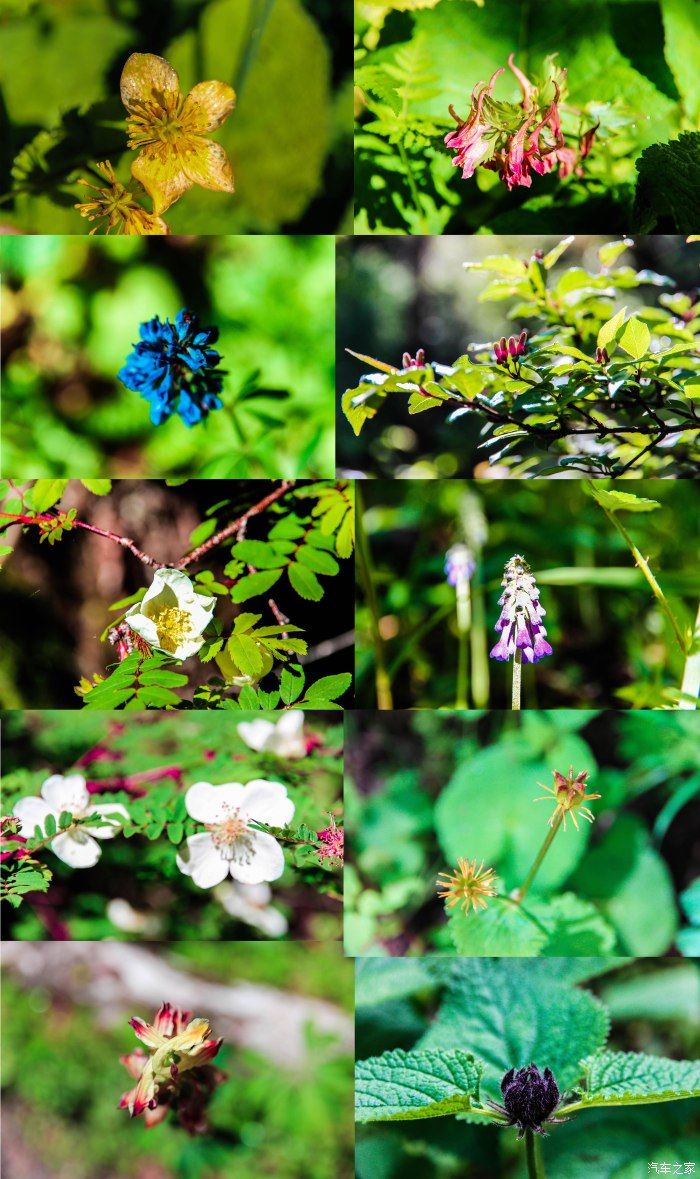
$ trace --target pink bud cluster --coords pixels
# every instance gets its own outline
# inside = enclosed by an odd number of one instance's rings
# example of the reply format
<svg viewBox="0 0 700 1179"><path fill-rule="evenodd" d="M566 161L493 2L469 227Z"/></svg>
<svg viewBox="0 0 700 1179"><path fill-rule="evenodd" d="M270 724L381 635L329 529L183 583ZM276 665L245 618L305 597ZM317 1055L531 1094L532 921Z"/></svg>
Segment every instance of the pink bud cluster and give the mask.
<svg viewBox="0 0 700 1179"><path fill-rule="evenodd" d="M509 337L508 339L504 336L494 344L493 350L497 364L507 366L510 360L519 358L525 355L527 350L527 344L528 332L524 329L517 339L513 336Z"/></svg>

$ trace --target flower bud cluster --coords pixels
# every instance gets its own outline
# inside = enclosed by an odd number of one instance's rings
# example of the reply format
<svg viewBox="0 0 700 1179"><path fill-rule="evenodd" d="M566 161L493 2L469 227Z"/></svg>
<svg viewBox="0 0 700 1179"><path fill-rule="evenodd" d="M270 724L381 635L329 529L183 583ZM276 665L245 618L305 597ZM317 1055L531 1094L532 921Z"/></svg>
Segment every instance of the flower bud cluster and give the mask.
<svg viewBox="0 0 700 1179"><path fill-rule="evenodd" d="M523 330L520 334L518 338L512 336L507 339L504 335L499 342L495 342L493 350L497 364L507 366L511 359L517 359L525 355L527 350L527 342L528 334L527 330Z"/></svg>

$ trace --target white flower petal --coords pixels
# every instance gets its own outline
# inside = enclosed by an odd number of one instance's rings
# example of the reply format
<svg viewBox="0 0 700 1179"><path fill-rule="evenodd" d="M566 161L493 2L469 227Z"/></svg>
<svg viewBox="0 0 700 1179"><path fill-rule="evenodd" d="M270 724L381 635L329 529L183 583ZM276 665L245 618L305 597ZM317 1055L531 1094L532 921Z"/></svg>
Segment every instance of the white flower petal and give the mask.
<svg viewBox="0 0 700 1179"><path fill-rule="evenodd" d="M185 847L176 857L177 866L183 874L190 876L195 884L201 888L210 888L223 882L229 871L228 861L224 860L208 833L200 833L187 838Z"/></svg>
<svg viewBox="0 0 700 1179"><path fill-rule="evenodd" d="M158 640L157 628L151 618L142 613L140 607L140 603L128 610L126 616L126 620L131 629L135 631L141 638L152 647L156 645Z"/></svg>
<svg viewBox="0 0 700 1179"><path fill-rule="evenodd" d="M69 811L74 815L81 814L89 803L90 797L86 787L86 779L81 775L53 775L43 782L41 789L41 795L54 810L59 814L63 811Z"/></svg>
<svg viewBox="0 0 700 1179"><path fill-rule="evenodd" d="M51 849L58 858L73 868L86 868L94 866L101 856L100 844L84 831L79 829L74 831L61 833L50 844Z"/></svg>
<svg viewBox="0 0 700 1179"><path fill-rule="evenodd" d="M276 726L275 734L269 746L282 756L291 757L306 757L306 745L303 734L304 718L304 712L291 710L283 714Z"/></svg>
<svg viewBox="0 0 700 1179"><path fill-rule="evenodd" d="M241 808L241 814L251 820L273 826L281 827L287 825L294 816L295 806L287 794L286 787L280 783L259 779L247 784Z"/></svg>
<svg viewBox="0 0 700 1179"><path fill-rule="evenodd" d="M106 818L112 815L121 821L114 823L109 823L105 826L95 827L91 826L87 830L91 836L100 840L113 838L120 830L123 825L123 820L130 820L130 816L127 810L121 804L113 803L99 803L87 808L86 815L96 814Z"/></svg>
<svg viewBox="0 0 700 1179"><path fill-rule="evenodd" d="M205 782L198 782L189 788L185 796L185 805L189 815L198 821L206 824L222 822L240 808L243 799L244 787L237 783L229 783L215 786Z"/></svg>
<svg viewBox="0 0 700 1179"><path fill-rule="evenodd" d="M197 636L180 643L174 652L167 652L173 658L180 660L185 660L198 652L203 645L204 640L201 636Z"/></svg>
<svg viewBox="0 0 700 1179"><path fill-rule="evenodd" d="M274 723L263 719L256 719L249 722L238 723L237 730L241 738L249 747L258 752L263 751L267 746L268 739L274 734L276 727Z"/></svg>
<svg viewBox="0 0 700 1179"><path fill-rule="evenodd" d="M26 838L33 836L35 827L39 826L44 830L45 820L49 814L53 814L57 818L56 814L44 799L34 796L18 800L13 809L13 815L21 821L20 834Z"/></svg>
<svg viewBox="0 0 700 1179"><path fill-rule="evenodd" d="M256 884L277 879L283 874L285 863L282 847L274 837L262 832L249 830L244 838L238 841L232 846L233 857L230 863L230 873L234 879L246 884Z"/></svg>
<svg viewBox="0 0 700 1179"><path fill-rule="evenodd" d="M270 904L272 893L267 883L247 885L231 879L218 887L215 893L216 898L230 915L258 930L269 937L281 937L287 932L288 922L284 914Z"/></svg>

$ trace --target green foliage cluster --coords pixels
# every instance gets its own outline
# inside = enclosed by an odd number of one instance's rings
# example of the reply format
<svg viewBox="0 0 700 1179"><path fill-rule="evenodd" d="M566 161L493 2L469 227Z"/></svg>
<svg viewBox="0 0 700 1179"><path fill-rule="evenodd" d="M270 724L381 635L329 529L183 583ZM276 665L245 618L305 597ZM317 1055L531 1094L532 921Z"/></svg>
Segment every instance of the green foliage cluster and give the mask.
<svg viewBox="0 0 700 1179"><path fill-rule="evenodd" d="M94 802L117 802L127 809L130 819L113 839L101 843L100 861L92 868L73 870L52 854L50 842L57 829L86 828L104 823L96 817L76 821L68 812L57 821L51 815L29 840L13 841L12 820L3 820L2 852L21 850L23 856L3 862L0 895L17 910L8 918L11 937L32 940L61 930L73 939L176 940L191 938L256 937L255 926L226 912L221 894L200 889L179 871L174 857L185 839L203 828L186 814L184 794L195 781L248 783L257 777L284 783L295 806L294 822L283 830L265 826L283 845L287 865L284 876L274 885L272 903L290 922L290 936L339 936L338 900L342 891L338 864L321 857L317 831L328 827L331 813L342 825L342 729L323 713L306 713L305 732L321 743L308 756L296 759L249 749L236 725L261 714L239 713L237 719L191 713L181 718L95 713L4 713L2 813L9 817L17 800L37 795L49 774L82 774L92 786ZM52 921L41 923L47 911Z"/></svg>
<svg viewBox="0 0 700 1179"><path fill-rule="evenodd" d="M127 151L124 109L119 98L119 75L132 51L163 55L178 72L183 94L196 83L213 78L230 83L237 92L237 107L215 136L232 161L236 194L216 193L197 187L167 213L172 234L271 233L303 222L312 210L319 230L334 233L345 215L350 181L350 152L347 130L351 117L351 93L333 21L322 31L312 14L319 5L301 0L280 0L261 6L257 0L154 0L148 5L108 0L40 0L3 13L0 47L3 62L2 89L8 134L0 180L3 223L34 233L87 234L90 227L73 206L86 195L76 181L93 162L111 159L122 182L127 182L133 153Z"/></svg>
<svg viewBox="0 0 700 1179"><path fill-rule="evenodd" d="M79 237L7 236L2 239L5 319L2 442L3 469L18 478L106 475L122 476L283 477L331 475L334 470L333 423L334 248L332 238L277 236L183 239L152 238L84 239ZM151 425L147 401L121 385L116 376L138 336L139 325L155 316L172 319L183 306L195 311L204 325L217 325L225 378L222 408L192 429L175 416L157 427Z"/></svg>
<svg viewBox="0 0 700 1179"><path fill-rule="evenodd" d="M236 611L230 631L216 615L205 632L205 640L196 657L200 664L215 663L219 674L196 686L186 701L175 690L189 687L190 677L178 670L182 663L166 653L137 645L104 675L83 679L75 691L89 709L198 708L269 709L294 706L334 709L353 683L350 672L324 676L309 684L303 666L293 658L308 654L308 641L268 594L285 574L284 591L297 601L321 602L327 586L318 577L336 577L340 572L339 560L351 558L354 542L354 511L352 486L344 480L282 484L244 484L251 509L255 506L255 489L260 488L259 506L252 514L268 522L265 539L246 538L247 521L222 537L227 524L240 517L232 494L206 508L204 519L189 536L191 559L207 565L192 575L195 592L232 604ZM76 509L61 509L61 502L70 489L69 480L38 480L20 491L8 480L0 484L0 529L22 521L24 531L38 530L40 540L51 545L79 527ZM144 597L145 587L109 606L117 615L105 628L100 638L118 647L119 627L128 627L127 610ZM82 481L91 495L110 495L111 480ZM258 598L261 612L237 611L238 605ZM119 544L124 543L118 534L107 533L107 538ZM0 556L9 557L13 546L3 545ZM268 494L277 496L270 503L261 503ZM146 564L156 563L146 554Z"/></svg>
<svg viewBox="0 0 700 1179"><path fill-rule="evenodd" d="M540 589L553 655L523 670L524 707L588 707L629 705L636 708L694 707L700 685L697 651L697 578L693 563L697 537L697 484L692 480L638 482L634 495L622 490L628 483L560 481L553 496L548 482L536 481L465 483L456 479L439 482L377 481L363 484L365 545L357 547L362 590L357 612L356 692L360 706L374 707L384 671L396 707L445 707L455 702L460 645L465 642L469 661L469 702L478 707L510 707L510 665L490 661L504 565L516 552L525 557ZM471 583L471 624L466 638L458 632L454 589L445 582L444 565L446 552L456 541L468 544L477 564Z"/></svg>
<svg viewBox="0 0 700 1179"><path fill-rule="evenodd" d="M695 404L700 395L700 318L694 296L676 290L672 279L647 268L640 270L616 263L633 243L629 238L600 246L596 270L574 265L557 274L551 272L575 239L568 236L546 253L538 249L527 260L508 253L490 255L464 267L490 276L478 301L508 303L507 315L530 333L521 356L509 356L505 364L496 359L496 344L469 344L465 353L449 365L430 361L401 369L361 355L376 369L343 394L342 409L356 434L380 412L386 400L405 393L410 415L440 409L451 423L474 415L481 425L479 449L501 476L533 477L576 472L597 476L681 476L698 472L700 419ZM627 312L630 297L646 287L659 292L658 303ZM626 298L627 304L613 311Z"/></svg>
<svg viewBox="0 0 700 1179"><path fill-rule="evenodd" d="M166 1125L149 1130L116 1108L127 1078L118 1056L133 1049L133 1034L121 1014L108 1028L87 1009L54 1006L44 988L23 989L6 978L3 989L4 1090L7 1134L23 1142L48 1173L90 1179L98 1175L131 1178L151 1170L168 1179L219 1179L232 1174L248 1179L267 1173L286 1179L349 1179L352 1172L351 1061L313 1027L307 1031L307 1057L302 1068L293 1072L252 1051L225 1044L216 1060L231 1078L218 1088L211 1106L212 1132L192 1139L178 1128ZM334 946L277 946L270 956L265 946L205 945L191 942L171 952L171 963L205 978L230 983L243 979L351 1007L352 968Z"/></svg>
<svg viewBox="0 0 700 1179"><path fill-rule="evenodd" d="M698 950L697 879L693 879L691 828L699 806L700 782L696 713L593 714L560 710L511 714L450 713L353 718L348 730L348 764L355 769L346 786L352 856L345 875L345 937L350 954L425 953L530 957L632 954L652 957L675 949L691 957ZM523 901L515 904L514 890L521 888L550 828L546 825L556 803L541 787L551 786L553 769L565 774L588 770L587 790L602 796L588 804L596 819L559 829ZM495 870L498 896L487 898L487 909L444 908L437 896L437 872L453 872L460 857Z"/></svg>
<svg viewBox="0 0 700 1179"><path fill-rule="evenodd" d="M551 0L546 5L517 0L392 0L388 2L359 3L356 82L363 97L356 129L356 228L359 233L428 234L479 232L493 233L580 230L693 232L697 227L697 178L700 167L700 38L694 12L686 0L646 0L631 7L628 0ZM505 65L510 54L530 78L542 70L550 54L566 72L570 127L597 125L596 137L582 176L534 175L531 186L507 191L495 173L479 167L472 179L462 180L443 139L456 126L448 111L450 104L462 115L474 87ZM495 107L506 111L505 101L520 102L521 92L511 74L496 83Z"/></svg>
<svg viewBox="0 0 700 1179"><path fill-rule="evenodd" d="M359 959L357 966L356 996L358 1033L356 1079L356 1117L360 1123L393 1123L358 1128L357 1173L360 1179L433 1178L484 1168L496 1179L525 1174L524 1148L513 1132L500 1129L501 1116L486 1103L500 1098L500 1080L509 1069L534 1064L552 1069L564 1099L558 1115L568 1119L565 1125L553 1126L542 1144L544 1169L527 1173L579 1179L593 1171L598 1179L611 1179L625 1168L642 1169L652 1162L693 1160L699 1146L693 1123L693 1103L683 1100L700 1094L700 1069L692 1059L698 1045L695 1009L700 985L696 963L659 965L635 960L603 961L596 957L516 963L506 959L458 960L451 964L429 957L419 961ZM620 1013L628 996L628 1014Z"/></svg>

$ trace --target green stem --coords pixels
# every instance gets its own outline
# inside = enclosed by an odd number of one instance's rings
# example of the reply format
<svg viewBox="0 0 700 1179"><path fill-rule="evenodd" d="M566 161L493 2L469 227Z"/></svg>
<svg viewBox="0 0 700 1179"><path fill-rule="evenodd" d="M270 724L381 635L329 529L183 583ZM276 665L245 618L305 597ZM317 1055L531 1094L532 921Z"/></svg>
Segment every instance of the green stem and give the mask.
<svg viewBox="0 0 700 1179"><path fill-rule="evenodd" d="M249 440L247 433L244 429L234 408L226 406L228 417L232 424L235 432L243 448L248 448Z"/></svg>
<svg viewBox="0 0 700 1179"><path fill-rule="evenodd" d="M391 684L386 668L384 656L384 647L380 629L380 617L374 582L374 575L370 550L364 527L364 508L359 483L356 483L356 535L357 565L371 619L371 632L375 658L375 677L377 704L378 710L391 710L393 706Z"/></svg>
<svg viewBox="0 0 700 1179"><path fill-rule="evenodd" d="M700 692L700 650L691 650L687 655L684 667L681 689L682 694L693 699L681 699L678 705L679 709L693 709L698 707L698 696ZM700 629L700 607L699 605L694 628L694 636L697 636Z"/></svg>
<svg viewBox="0 0 700 1179"><path fill-rule="evenodd" d="M512 701L512 710L521 710L521 684L522 662L522 654L520 649L516 648L513 661Z"/></svg>
<svg viewBox="0 0 700 1179"><path fill-rule="evenodd" d="M625 528L617 518L617 514L600 505L606 516L622 537L633 556L635 562L642 572L659 604L666 615L673 631L677 643L684 656L687 652L687 645L667 600L648 563L639 550Z"/></svg>
<svg viewBox="0 0 700 1179"><path fill-rule="evenodd" d="M531 886L540 867L546 855L550 848L562 822L565 812L561 811L553 823L524 881L515 894L514 899L518 902L522 902L527 892Z"/></svg>
<svg viewBox="0 0 700 1179"><path fill-rule="evenodd" d="M540 1136L530 1129L528 1129L525 1136L526 1146L526 1155L528 1174L529 1179L546 1179L542 1155Z"/></svg>
<svg viewBox="0 0 700 1179"><path fill-rule="evenodd" d="M455 707L459 709L466 709L468 705L468 639L471 623L471 609L469 580L461 578L457 580L456 591L457 620L458 638L458 662L456 700Z"/></svg>
<svg viewBox="0 0 700 1179"><path fill-rule="evenodd" d="M250 0L247 38L244 51L236 72L233 85L239 101L248 75L258 51L268 21L276 0Z"/></svg>

